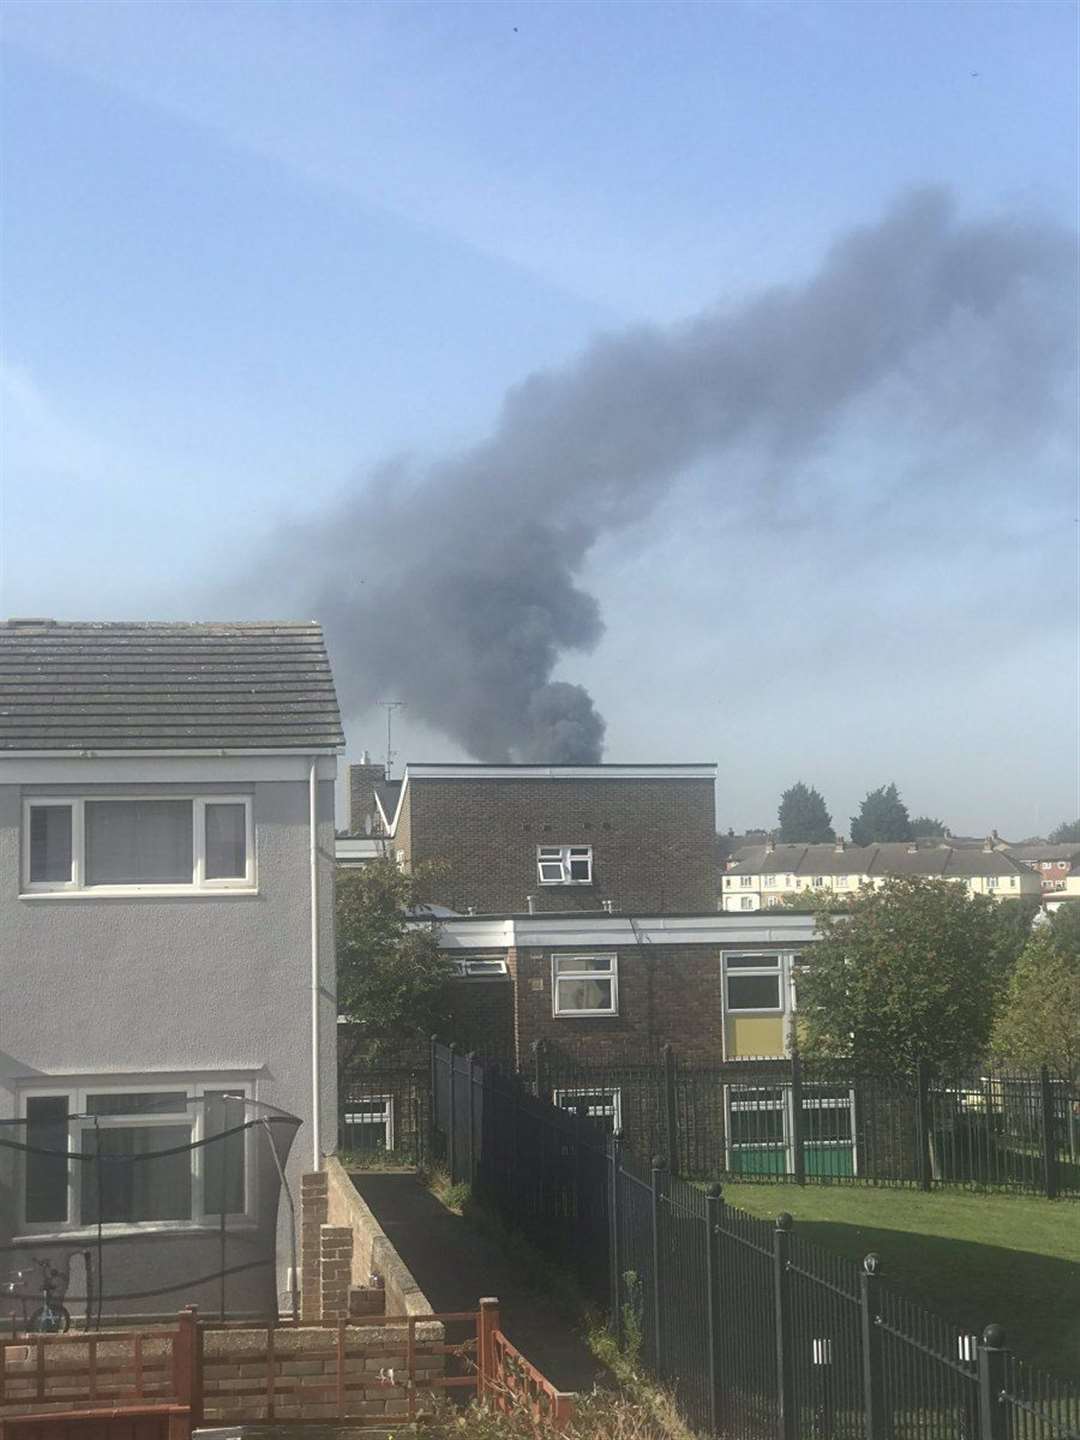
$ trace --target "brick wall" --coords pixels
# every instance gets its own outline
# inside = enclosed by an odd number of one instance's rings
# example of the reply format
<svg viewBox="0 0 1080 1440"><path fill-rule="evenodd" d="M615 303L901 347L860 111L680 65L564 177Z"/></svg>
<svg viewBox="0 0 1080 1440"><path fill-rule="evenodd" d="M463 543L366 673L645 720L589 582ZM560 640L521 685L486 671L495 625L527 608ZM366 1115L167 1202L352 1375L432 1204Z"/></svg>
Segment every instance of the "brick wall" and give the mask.
<svg viewBox="0 0 1080 1440"><path fill-rule="evenodd" d="M509 976L490 979L462 979L453 986L450 997L450 1006L445 1034L456 1042L460 1049L497 1060L511 1060L515 1054L513 985ZM469 954L479 958L505 958L505 952L478 950Z"/></svg>
<svg viewBox="0 0 1080 1440"><path fill-rule="evenodd" d="M552 992L552 955L581 953L581 947L511 949L504 952L511 978L513 1056L520 1068L528 1068L534 1041L543 1040L568 1056L598 1064L625 1057L638 1048L644 1054L671 1042L684 1060L695 1063L719 1062L723 1052L721 946L708 945L644 945L636 947L594 947L596 954L616 954L618 965L618 1015L607 1017L554 1016ZM463 984L457 996L462 1030L446 1032L455 1041L472 1033L467 1007L480 988ZM472 1045L479 1055L488 1053L480 1045ZM470 1048L462 1039L458 1049Z"/></svg>
<svg viewBox="0 0 1080 1440"><path fill-rule="evenodd" d="M334 1322L361 1309L356 1292L366 1289L372 1274L382 1279L386 1314L423 1316L432 1314L431 1305L336 1158L330 1156L323 1171L302 1177L302 1273L301 1318Z"/></svg>
<svg viewBox="0 0 1080 1440"><path fill-rule="evenodd" d="M609 900L616 910L650 913L713 911L717 905L714 785L709 779L540 779L516 780L410 779L393 847L404 850L410 864L439 859L450 868L440 896L452 908L487 913L525 913L530 893L538 911L599 910ZM592 845L594 882L589 885L540 885L537 872L537 847L547 845Z"/></svg>
<svg viewBox="0 0 1080 1440"><path fill-rule="evenodd" d="M351 835L377 834L381 829L381 821L374 797L374 784L385 779L385 766L381 764L351 764L349 768L349 795L348 828Z"/></svg>

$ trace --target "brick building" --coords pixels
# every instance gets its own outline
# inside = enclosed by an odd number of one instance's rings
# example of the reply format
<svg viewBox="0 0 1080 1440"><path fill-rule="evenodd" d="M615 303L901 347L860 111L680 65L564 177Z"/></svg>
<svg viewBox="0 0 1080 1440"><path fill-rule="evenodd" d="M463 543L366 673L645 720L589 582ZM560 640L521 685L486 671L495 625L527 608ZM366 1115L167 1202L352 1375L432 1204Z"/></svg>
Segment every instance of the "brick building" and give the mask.
<svg viewBox="0 0 1080 1440"><path fill-rule="evenodd" d="M715 854L715 764L578 766L409 764L401 782L386 782L381 767L368 765L350 767L351 834L384 831L397 862L409 868L433 860L447 867L440 897L454 911L493 914L603 910L684 913L715 911L718 893Z"/></svg>
<svg viewBox="0 0 1080 1440"><path fill-rule="evenodd" d="M576 1062L600 1065L634 1053L644 1059L668 1042L696 1064L743 1056L781 1056L790 1048L793 961L812 936L812 920L803 914L720 915L715 822L714 764L559 766L409 765L400 782L386 782L382 767L364 764L350 771L351 832L378 838L385 851L407 868L432 860L447 868L438 893L440 943L461 982L445 1032L482 1052L525 1067L537 1040ZM353 858L338 843L343 864Z"/></svg>

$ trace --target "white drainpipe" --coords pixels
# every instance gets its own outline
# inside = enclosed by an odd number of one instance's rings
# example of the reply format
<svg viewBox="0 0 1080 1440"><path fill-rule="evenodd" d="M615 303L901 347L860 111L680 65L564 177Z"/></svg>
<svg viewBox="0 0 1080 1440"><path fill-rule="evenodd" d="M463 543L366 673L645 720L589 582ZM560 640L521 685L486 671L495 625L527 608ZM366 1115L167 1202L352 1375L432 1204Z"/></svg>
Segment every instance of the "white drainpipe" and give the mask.
<svg viewBox="0 0 1080 1440"><path fill-rule="evenodd" d="M310 894L311 1032L312 1106L313 1166L315 1171L321 1170L322 1155L321 1150L320 1039L319 1009L320 1005L318 867L317 798L318 794L317 757L312 757L309 768Z"/></svg>

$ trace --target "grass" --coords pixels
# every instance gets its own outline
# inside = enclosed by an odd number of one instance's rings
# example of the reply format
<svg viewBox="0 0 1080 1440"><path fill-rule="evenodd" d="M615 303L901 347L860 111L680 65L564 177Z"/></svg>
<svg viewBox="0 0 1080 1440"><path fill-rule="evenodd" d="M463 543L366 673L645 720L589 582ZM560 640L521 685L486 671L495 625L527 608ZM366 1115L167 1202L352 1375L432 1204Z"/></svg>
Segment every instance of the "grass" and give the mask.
<svg viewBox="0 0 1080 1440"><path fill-rule="evenodd" d="M928 1195L917 1191L853 1186L807 1186L725 1183L724 1198L731 1205L765 1219L788 1210L804 1238L859 1262L870 1251L881 1256L883 1281L901 1294L975 1332L993 1320L1004 1326L1009 1347L1021 1357L1061 1377L1080 1378L1080 1206L1074 1201L1052 1201L1030 1196L937 1191Z"/></svg>

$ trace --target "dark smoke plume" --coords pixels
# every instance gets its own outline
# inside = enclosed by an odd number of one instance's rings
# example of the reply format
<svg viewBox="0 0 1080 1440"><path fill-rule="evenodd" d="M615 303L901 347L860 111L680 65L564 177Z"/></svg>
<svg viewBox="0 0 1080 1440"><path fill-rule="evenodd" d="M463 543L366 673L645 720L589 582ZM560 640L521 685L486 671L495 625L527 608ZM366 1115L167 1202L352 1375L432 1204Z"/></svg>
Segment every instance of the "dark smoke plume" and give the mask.
<svg viewBox="0 0 1080 1440"><path fill-rule="evenodd" d="M508 392L492 436L463 453L421 466L400 461L374 472L322 519L280 540L279 572L322 576L303 601L327 626L343 701L352 713L391 693L427 723L485 761L591 762L600 757L605 725L584 688L551 680L562 653L593 648L604 630L596 601L575 582L595 540L646 515L692 465L710 464L709 485L719 498L743 484L731 457L736 446L752 446L781 477L828 435L858 397L892 380L919 399L934 424L1031 425L1072 349L1068 294L1075 265L1074 237L1043 224L959 222L941 192L910 196L875 225L853 231L833 247L812 279L668 329L644 327L596 341L573 366L529 378ZM962 349L979 335L979 384L931 394L954 345Z"/></svg>

